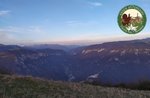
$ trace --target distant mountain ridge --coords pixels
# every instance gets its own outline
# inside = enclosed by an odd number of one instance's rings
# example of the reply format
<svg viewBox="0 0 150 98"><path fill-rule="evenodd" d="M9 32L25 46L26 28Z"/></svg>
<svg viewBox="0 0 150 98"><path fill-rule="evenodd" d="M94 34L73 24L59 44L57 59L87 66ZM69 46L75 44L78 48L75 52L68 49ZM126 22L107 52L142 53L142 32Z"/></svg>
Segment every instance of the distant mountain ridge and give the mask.
<svg viewBox="0 0 150 98"><path fill-rule="evenodd" d="M37 45L32 45L24 46L24 48L31 49L57 49L61 50L68 51L74 48L81 47L78 45L66 45L52 44L35 44Z"/></svg>
<svg viewBox="0 0 150 98"><path fill-rule="evenodd" d="M4 69L14 74L25 75L31 75L36 77L40 77L48 79L68 81L85 81L90 78L95 80L94 77L91 78L90 76L94 76L96 75L97 80L103 84L109 83L113 84L128 83L135 83L141 81L150 80L150 46L149 39L141 39L143 40L122 41L114 42L110 42L101 44L86 46L77 47L73 48L68 51L66 51L62 49L52 49L51 50L49 46L40 46L37 50L37 48L33 46L33 48L29 47L22 47L14 45L0 45L0 69Z"/></svg>

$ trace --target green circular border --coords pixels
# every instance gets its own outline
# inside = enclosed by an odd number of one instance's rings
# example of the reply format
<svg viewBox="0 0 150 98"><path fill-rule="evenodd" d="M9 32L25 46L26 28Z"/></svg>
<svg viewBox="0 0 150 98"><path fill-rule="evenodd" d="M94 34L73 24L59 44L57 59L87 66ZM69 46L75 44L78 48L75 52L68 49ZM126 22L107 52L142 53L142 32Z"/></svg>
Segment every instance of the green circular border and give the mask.
<svg viewBox="0 0 150 98"><path fill-rule="evenodd" d="M143 9L136 5L127 5L129 6L125 6L124 9L123 7L119 13L118 18L118 24L122 31L123 31L128 34L136 34L142 31L146 25L147 20L146 15ZM122 14L128 9L136 9L137 10L142 14L144 22L143 21L143 25L138 31L134 32L129 32L122 24L120 20L121 20L121 18Z"/></svg>

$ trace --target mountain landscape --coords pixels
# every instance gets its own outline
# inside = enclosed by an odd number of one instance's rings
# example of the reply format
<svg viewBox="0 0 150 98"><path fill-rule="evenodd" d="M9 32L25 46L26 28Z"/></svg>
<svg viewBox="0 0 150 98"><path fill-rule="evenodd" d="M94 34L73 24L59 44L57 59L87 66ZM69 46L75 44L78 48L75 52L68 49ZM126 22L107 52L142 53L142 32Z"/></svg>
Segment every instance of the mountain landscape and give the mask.
<svg viewBox="0 0 150 98"><path fill-rule="evenodd" d="M150 79L150 58L150 42L149 38L146 39L126 41L110 42L100 44L85 46L75 46L73 49L72 46L68 48L69 50L64 49L65 46L61 48L60 46L59 49L55 45L52 49L52 45L46 45L46 47L42 45L36 46L37 47L31 46L23 47L15 45L5 45L1 44L0 47L0 69L2 73L6 73L25 76L29 76L38 77L51 80L71 81L74 82L93 82L93 81L99 84L106 85L104 84L113 85L126 84L139 83L145 81L149 81Z"/></svg>
<svg viewBox="0 0 150 98"><path fill-rule="evenodd" d="M0 0L0 98L150 98L150 26L149 22L150 14L150 0L116 0L92 0Z"/></svg>

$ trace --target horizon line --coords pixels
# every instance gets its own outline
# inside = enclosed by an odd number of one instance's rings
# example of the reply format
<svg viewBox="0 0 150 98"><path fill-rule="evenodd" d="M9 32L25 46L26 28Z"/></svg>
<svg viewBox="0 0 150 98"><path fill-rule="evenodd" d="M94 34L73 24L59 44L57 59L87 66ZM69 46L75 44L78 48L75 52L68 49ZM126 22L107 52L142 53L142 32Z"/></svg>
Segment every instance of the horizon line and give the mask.
<svg viewBox="0 0 150 98"><path fill-rule="evenodd" d="M145 34L143 35L132 35L128 36L130 35L121 36L117 36L107 37L92 39L87 39L79 40L81 39L77 40L72 40L56 41L42 41L44 42L40 41L42 42L28 41L22 41L21 43L21 41L9 43L0 43L0 44L7 45L29 45L44 44L49 44L64 45L87 45L96 44L100 44L108 42L124 41L137 40L143 39L150 38L150 34Z"/></svg>

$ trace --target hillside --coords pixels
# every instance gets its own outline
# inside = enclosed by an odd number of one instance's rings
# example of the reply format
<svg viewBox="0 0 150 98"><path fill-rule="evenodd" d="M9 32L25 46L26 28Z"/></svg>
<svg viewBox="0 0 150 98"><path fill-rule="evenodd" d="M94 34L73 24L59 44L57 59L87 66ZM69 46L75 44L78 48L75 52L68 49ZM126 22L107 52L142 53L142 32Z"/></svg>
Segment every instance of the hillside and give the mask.
<svg viewBox="0 0 150 98"><path fill-rule="evenodd" d="M106 84L110 85L111 84L115 85L122 84L130 84L134 83L136 84L142 81L150 81L150 45L149 39L144 39L140 40L123 41L111 42L107 42L107 43L84 46L72 49L70 51L66 51L58 49L54 49L55 45L50 47L48 46L50 45L39 45L38 49L36 49L33 45L33 48L30 48L13 45L0 45L0 70L1 70L6 73L9 72L10 74L14 74L26 76L30 75L30 76L43 78L48 79L52 79L58 81L58 80L63 81L72 81L76 82L85 81L90 78L94 76L94 80L99 80L95 82L99 82L101 84Z"/></svg>
<svg viewBox="0 0 150 98"><path fill-rule="evenodd" d="M4 75L0 75L0 98L150 98L150 91L139 91L126 89L116 88L112 88L97 86L87 85L89 84L77 83L64 82L54 81L49 81L35 78L29 77L14 76Z"/></svg>

